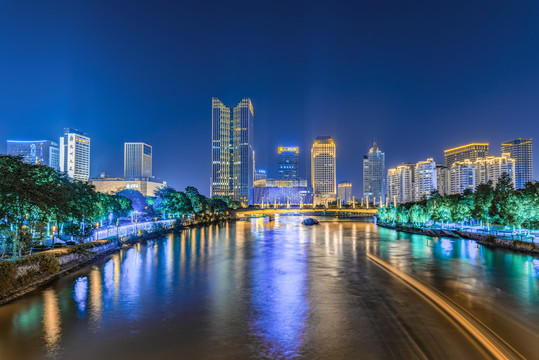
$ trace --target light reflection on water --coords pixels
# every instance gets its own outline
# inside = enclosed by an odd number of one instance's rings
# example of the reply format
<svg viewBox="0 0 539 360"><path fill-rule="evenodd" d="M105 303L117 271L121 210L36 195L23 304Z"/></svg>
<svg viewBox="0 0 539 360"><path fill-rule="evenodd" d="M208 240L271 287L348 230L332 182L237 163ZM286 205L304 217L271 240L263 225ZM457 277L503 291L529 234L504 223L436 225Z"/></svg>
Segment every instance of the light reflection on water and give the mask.
<svg viewBox="0 0 539 360"><path fill-rule="evenodd" d="M23 359L47 355L53 358L80 350L82 355L96 350L118 347L115 341L123 341L125 353L144 358L137 336L138 332L158 343L160 334L172 346L191 349L195 355L210 351L192 344L208 339L213 349L224 358L249 358L252 353L267 358L300 358L314 343L323 344L329 333L337 336L355 309L346 307L352 297L341 298L351 284L359 288L362 283L356 278L343 280L343 275L367 262L365 252L370 251L443 291L458 298L495 307L502 306L520 317L530 316L530 321L539 319L539 260L527 255L485 248L472 241L408 235L358 222L326 220L316 227L301 227L299 217L278 217L273 221L262 219L184 231L180 234L140 244L112 255L94 265L67 276L44 290L0 309L0 357ZM24 357L16 346L27 344Z"/></svg>

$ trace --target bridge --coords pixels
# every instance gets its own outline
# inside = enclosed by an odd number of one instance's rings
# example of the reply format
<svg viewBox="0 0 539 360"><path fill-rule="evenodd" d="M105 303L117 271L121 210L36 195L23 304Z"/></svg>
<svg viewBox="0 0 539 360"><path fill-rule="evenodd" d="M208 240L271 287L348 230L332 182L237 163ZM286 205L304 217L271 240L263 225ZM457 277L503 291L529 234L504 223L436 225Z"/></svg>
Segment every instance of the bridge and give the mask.
<svg viewBox="0 0 539 360"><path fill-rule="evenodd" d="M245 217L259 217L274 216L277 214L300 214L324 216L342 216L365 217L370 217L376 214L377 209L356 208L314 208L268 208L264 209L240 209L236 210L236 217L242 218Z"/></svg>

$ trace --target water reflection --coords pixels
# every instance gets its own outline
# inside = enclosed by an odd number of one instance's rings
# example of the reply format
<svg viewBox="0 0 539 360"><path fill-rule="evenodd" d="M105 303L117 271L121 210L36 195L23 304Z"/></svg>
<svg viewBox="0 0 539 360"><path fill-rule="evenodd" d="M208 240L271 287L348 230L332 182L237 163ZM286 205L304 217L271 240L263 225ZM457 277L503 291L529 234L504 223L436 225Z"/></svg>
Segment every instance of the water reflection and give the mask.
<svg viewBox="0 0 539 360"><path fill-rule="evenodd" d="M300 217L277 217L275 221L262 219L187 230L179 234L140 244L110 256L101 262L66 276L42 292L7 307L0 307L0 358L18 358L3 353L16 354L19 343L29 344L34 359L46 355L53 357L95 359L120 347L124 358L153 358L155 349L170 347L187 358L222 358L234 359L257 358L345 358L378 357L362 352L373 329L369 316L381 327L380 313L374 310L382 295L372 296L372 288L387 286L387 274L381 271L369 273L374 270L364 255L368 251L378 255L476 310L482 308L497 310L486 313L495 320L501 309L528 324L539 320L539 260L531 256L481 247L471 240L437 239L380 229L371 224L323 219L317 227L302 227ZM335 348L337 344L351 351L345 355L325 353L325 349ZM401 296L387 287L388 297Z"/></svg>
<svg viewBox="0 0 539 360"><path fill-rule="evenodd" d="M56 358L59 350L59 343L61 335L61 324L60 311L58 305L57 295L53 289L48 289L43 291L43 302L44 306L43 317L43 329L45 345L48 355L52 358Z"/></svg>
<svg viewBox="0 0 539 360"><path fill-rule="evenodd" d="M79 317L83 318L86 314L86 304L88 293L88 281L87 277L83 276L78 278L75 282L73 292L73 297L77 305Z"/></svg>
<svg viewBox="0 0 539 360"><path fill-rule="evenodd" d="M295 239L275 244L271 242L257 241L253 244L256 258L261 260L253 263L252 276L252 295L253 311L251 327L260 344L263 354L270 358L292 358L298 356L303 343L303 333L306 323L308 312L308 301L306 297L307 287L307 253L304 248L305 244L302 240L304 230L300 230L300 242ZM252 227L252 232L258 232L257 227Z"/></svg>

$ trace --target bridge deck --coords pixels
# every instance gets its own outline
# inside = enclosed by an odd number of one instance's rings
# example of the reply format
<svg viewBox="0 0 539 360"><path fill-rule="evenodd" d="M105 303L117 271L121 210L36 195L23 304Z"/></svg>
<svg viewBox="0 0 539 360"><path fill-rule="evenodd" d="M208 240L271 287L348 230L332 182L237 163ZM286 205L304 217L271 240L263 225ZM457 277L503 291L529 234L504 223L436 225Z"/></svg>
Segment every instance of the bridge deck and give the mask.
<svg viewBox="0 0 539 360"><path fill-rule="evenodd" d="M252 210L246 209L245 210L241 209L236 211L236 216L240 217L257 216L268 216L278 214L299 214L297 213L306 214L320 213L333 214L346 214L364 216L372 216L376 214L377 210L375 209L368 209L362 208L358 209L338 208L316 209L309 208L305 209L294 208L286 209L273 209L256 209Z"/></svg>

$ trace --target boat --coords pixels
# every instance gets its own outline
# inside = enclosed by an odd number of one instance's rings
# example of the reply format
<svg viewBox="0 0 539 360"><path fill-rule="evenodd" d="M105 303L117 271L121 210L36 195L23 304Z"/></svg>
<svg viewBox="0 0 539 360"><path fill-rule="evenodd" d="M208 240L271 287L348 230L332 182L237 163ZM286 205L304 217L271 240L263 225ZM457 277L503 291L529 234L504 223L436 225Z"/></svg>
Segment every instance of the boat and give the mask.
<svg viewBox="0 0 539 360"><path fill-rule="evenodd" d="M314 225L318 225L319 223L316 219L312 218L307 218L302 221L303 226L304 225L309 226Z"/></svg>

